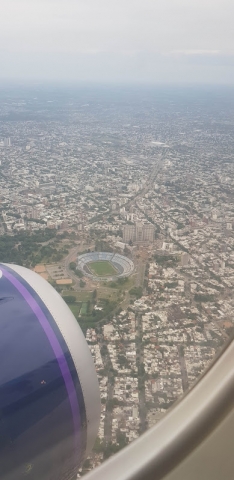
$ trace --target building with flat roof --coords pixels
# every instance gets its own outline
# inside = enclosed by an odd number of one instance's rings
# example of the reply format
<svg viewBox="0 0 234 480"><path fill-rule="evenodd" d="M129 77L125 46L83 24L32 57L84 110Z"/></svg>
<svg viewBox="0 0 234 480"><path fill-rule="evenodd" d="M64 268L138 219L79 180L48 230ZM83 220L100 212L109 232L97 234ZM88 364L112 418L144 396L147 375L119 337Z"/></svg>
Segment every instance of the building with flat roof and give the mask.
<svg viewBox="0 0 234 480"><path fill-rule="evenodd" d="M123 239L124 243L128 243L131 241L134 243L151 243L154 241L155 231L155 226L149 223L136 222L134 225L125 225L123 228Z"/></svg>

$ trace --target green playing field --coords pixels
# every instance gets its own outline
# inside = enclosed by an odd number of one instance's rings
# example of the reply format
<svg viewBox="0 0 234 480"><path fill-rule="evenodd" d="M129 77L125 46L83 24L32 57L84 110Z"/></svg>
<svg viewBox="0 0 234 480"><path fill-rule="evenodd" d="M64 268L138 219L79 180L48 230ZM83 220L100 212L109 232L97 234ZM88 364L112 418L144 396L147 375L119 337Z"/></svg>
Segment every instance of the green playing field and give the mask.
<svg viewBox="0 0 234 480"><path fill-rule="evenodd" d="M117 271L112 264L108 261L97 261L95 262L91 262L87 265L91 273L97 276L113 276L117 274L118 273Z"/></svg>

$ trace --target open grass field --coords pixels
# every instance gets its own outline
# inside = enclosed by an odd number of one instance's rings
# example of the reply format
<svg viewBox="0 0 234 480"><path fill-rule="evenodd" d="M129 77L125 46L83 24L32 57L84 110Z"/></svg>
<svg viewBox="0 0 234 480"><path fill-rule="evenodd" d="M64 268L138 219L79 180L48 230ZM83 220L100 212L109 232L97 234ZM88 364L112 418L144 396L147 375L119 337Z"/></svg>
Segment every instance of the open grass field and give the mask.
<svg viewBox="0 0 234 480"><path fill-rule="evenodd" d="M77 318L81 315L86 315L88 310L88 306L86 302L81 302L83 303L73 303L68 305L75 317Z"/></svg>
<svg viewBox="0 0 234 480"><path fill-rule="evenodd" d="M77 304L73 304L69 305L69 307L73 314L76 318L79 316L81 308L81 303Z"/></svg>
<svg viewBox="0 0 234 480"><path fill-rule="evenodd" d="M92 296L92 291L81 290L77 292L72 290L64 290L62 294L62 296L69 296L71 295L76 297L76 302L88 302L88 300L91 300Z"/></svg>
<svg viewBox="0 0 234 480"><path fill-rule="evenodd" d="M80 315L86 315L88 311L88 307L86 302L85 304L83 301L80 311Z"/></svg>
<svg viewBox="0 0 234 480"><path fill-rule="evenodd" d="M113 276L117 274L118 273L117 271L110 262L106 261L98 261L96 262L90 262L88 265L88 267L90 271L93 275L100 276Z"/></svg>

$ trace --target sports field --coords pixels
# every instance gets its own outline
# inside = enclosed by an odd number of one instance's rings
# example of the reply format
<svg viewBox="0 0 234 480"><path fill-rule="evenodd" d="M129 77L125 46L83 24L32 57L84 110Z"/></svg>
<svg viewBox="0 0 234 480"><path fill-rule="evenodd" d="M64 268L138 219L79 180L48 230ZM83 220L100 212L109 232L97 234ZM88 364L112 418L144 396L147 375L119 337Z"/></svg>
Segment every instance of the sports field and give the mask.
<svg viewBox="0 0 234 480"><path fill-rule="evenodd" d="M118 273L117 271L109 261L97 261L95 262L91 262L87 265L90 271L93 275L100 276L113 276L117 274Z"/></svg>

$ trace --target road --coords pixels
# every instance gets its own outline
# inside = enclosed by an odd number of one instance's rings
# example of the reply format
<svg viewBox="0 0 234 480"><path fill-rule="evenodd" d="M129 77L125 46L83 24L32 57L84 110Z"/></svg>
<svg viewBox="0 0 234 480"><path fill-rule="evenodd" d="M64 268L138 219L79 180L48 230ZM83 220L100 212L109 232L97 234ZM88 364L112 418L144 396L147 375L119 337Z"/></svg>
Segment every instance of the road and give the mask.
<svg viewBox="0 0 234 480"><path fill-rule="evenodd" d="M138 200L146 194L150 189L153 185L162 166L162 162L166 153L165 151L163 155L162 153L160 159L157 160L152 170L149 174L148 178L148 182L146 182L146 185L139 191L135 197L125 204L125 208L126 208L130 207L135 204L137 200Z"/></svg>
<svg viewBox="0 0 234 480"><path fill-rule="evenodd" d="M74 247L70 250L68 255L61 261L61 265L65 268L68 277L69 277L73 280L75 284L74 286L75 290L79 290L80 288L80 279L69 267L70 263L74 261L75 262L76 262L78 253L81 251L82 252L87 245L84 241L82 241L79 246ZM88 247L91 249L95 246L91 245Z"/></svg>
<svg viewBox="0 0 234 480"><path fill-rule="evenodd" d="M68 277L69 277L74 281L75 285L75 289L81 288L79 287L80 279L75 274L69 267L69 266L72 261L76 261L76 258L80 249L80 245L76 247L72 248L67 256L61 263L61 264L65 269L67 273Z"/></svg>
<svg viewBox="0 0 234 480"><path fill-rule="evenodd" d="M180 367L181 371L182 381L182 387L184 392L186 392L188 390L189 386L188 376L187 371L186 364L184 356L183 348L180 346L178 347L179 359Z"/></svg>
<svg viewBox="0 0 234 480"><path fill-rule="evenodd" d="M138 384L139 406L140 429L140 433L142 433L145 431L146 423L146 416L145 395L145 385L144 378L141 371L142 366L144 363L144 355L142 343L142 316L140 313L136 313L136 359L138 371Z"/></svg>
<svg viewBox="0 0 234 480"><path fill-rule="evenodd" d="M114 390L113 381L113 373L109 370L112 366L108 350L106 350L105 356L101 353L104 366L104 369L106 369L108 373L107 374L108 378L107 389L107 405L109 401L113 399ZM104 423L104 435L105 445L107 446L108 443L111 442L112 438L112 411L108 409L107 408ZM98 340L101 351L104 344L106 347L106 343L104 340L103 334L99 332L98 336Z"/></svg>

